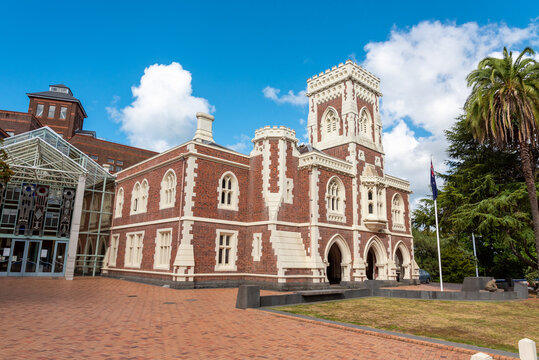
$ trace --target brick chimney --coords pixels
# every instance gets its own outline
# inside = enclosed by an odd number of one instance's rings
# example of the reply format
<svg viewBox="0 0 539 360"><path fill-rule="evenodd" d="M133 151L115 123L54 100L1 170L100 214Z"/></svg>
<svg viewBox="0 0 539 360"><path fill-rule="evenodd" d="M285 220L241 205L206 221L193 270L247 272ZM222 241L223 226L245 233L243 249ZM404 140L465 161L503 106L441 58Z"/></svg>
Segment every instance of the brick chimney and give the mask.
<svg viewBox="0 0 539 360"><path fill-rule="evenodd" d="M214 116L200 112L196 112L197 122L197 129L193 139L202 141L203 140L214 142L212 132L212 125L214 120Z"/></svg>

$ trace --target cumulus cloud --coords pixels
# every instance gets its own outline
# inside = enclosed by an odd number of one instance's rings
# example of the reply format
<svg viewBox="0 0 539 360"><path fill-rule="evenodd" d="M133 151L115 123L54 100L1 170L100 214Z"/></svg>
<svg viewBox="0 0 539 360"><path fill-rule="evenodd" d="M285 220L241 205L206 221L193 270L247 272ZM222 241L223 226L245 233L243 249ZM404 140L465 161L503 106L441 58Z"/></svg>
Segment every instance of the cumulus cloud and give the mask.
<svg viewBox="0 0 539 360"><path fill-rule="evenodd" d="M140 84L131 88L134 99L132 103L124 108L118 109L114 104L107 108L110 117L121 124L121 130L125 132L131 145L158 151L162 151L191 139L196 128L196 112L212 112L213 108L206 99L192 96L191 73L183 68L179 63L174 62L168 65L155 64L146 68L140 80Z"/></svg>
<svg viewBox="0 0 539 360"><path fill-rule="evenodd" d="M280 90L269 86L266 86L262 91L265 97L274 101L279 104L286 103L298 106L306 106L308 103L308 99L306 96L306 90L299 91L296 95L291 89L286 95L279 96Z"/></svg>
<svg viewBox="0 0 539 360"><path fill-rule="evenodd" d="M424 196L428 188L430 155L432 154L437 171L444 171L445 149L447 145L443 131L449 128L455 123L455 118L463 112L463 105L469 93L465 79L468 73L475 68L481 59L500 51L505 46L517 53L526 46L539 44L539 39L537 22L533 22L525 28L511 28L504 24L490 24L482 27L475 23L458 24L425 21L406 29L393 29L387 41L370 43L365 46L366 56L363 66L381 78L381 89L384 95L381 105L382 120L387 131L384 135L387 170L394 175L407 178L411 180L416 199ZM410 128L417 129L430 136L419 138Z"/></svg>

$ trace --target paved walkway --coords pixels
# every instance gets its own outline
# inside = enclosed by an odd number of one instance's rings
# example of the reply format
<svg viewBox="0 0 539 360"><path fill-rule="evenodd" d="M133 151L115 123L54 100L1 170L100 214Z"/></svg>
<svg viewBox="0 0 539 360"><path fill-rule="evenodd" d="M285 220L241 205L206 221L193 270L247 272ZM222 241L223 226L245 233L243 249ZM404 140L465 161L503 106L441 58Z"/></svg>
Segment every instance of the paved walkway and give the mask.
<svg viewBox="0 0 539 360"><path fill-rule="evenodd" d="M0 337L0 359L114 359L118 358L155 359L173 358L186 359L241 359L252 358L287 359L470 359L470 353L451 347L443 348L411 343L395 339L351 331L339 326L335 327L284 317L258 310L239 310L234 308L237 289L177 290L105 278L79 278L69 282L62 279L0 278L0 304L1 308Z"/></svg>

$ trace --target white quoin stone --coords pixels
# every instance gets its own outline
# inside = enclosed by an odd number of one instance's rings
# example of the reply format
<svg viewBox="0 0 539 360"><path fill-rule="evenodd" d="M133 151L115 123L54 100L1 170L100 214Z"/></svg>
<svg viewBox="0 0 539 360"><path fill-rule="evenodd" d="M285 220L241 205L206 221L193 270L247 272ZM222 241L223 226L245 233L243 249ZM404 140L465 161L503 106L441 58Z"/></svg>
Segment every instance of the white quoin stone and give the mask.
<svg viewBox="0 0 539 360"><path fill-rule="evenodd" d="M494 359L489 355L484 353L477 353L471 356L471 360L490 360Z"/></svg>
<svg viewBox="0 0 539 360"><path fill-rule="evenodd" d="M197 122L197 129L194 136L194 139L203 140L213 142L212 125L214 120L214 116L200 112L196 112Z"/></svg>
<svg viewBox="0 0 539 360"><path fill-rule="evenodd" d="M526 338L520 340L518 344L519 346L519 356L521 360L536 360L538 359L537 355L536 344L533 340Z"/></svg>

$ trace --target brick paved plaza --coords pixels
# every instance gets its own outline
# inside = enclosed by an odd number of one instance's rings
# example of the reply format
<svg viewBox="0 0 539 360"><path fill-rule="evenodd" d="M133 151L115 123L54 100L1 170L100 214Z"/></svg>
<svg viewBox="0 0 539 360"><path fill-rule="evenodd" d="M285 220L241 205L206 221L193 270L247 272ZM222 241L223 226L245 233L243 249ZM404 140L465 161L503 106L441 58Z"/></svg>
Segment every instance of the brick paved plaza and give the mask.
<svg viewBox="0 0 539 360"><path fill-rule="evenodd" d="M239 310L234 308L237 289L177 290L106 278L77 278L73 281L32 278L0 278L0 301L2 308L2 324L0 331L2 342L0 359L85 359L106 358L156 359L167 358L194 359L214 358L231 359L259 358L310 359L469 359L471 353L448 347L445 349L402 341L296 319L283 317L259 310Z"/></svg>

